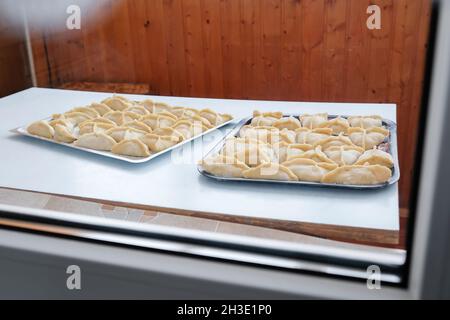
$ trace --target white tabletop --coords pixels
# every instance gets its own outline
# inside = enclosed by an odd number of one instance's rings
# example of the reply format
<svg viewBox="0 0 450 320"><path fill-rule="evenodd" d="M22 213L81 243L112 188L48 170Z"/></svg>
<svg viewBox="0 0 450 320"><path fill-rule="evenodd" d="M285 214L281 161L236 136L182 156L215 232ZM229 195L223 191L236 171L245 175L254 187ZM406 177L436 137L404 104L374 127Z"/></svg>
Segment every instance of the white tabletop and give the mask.
<svg viewBox="0 0 450 320"><path fill-rule="evenodd" d="M10 133L9 130L69 109L103 99L111 94L51 89L32 88L0 99L0 186L10 188L144 205L234 215L356 227L390 230L399 230L398 184L380 190L362 191L318 188L301 186L230 182L216 182L200 175L196 168L196 161L216 143L234 126L229 125L175 151L143 164L131 164ZM265 111L282 111L287 114L325 112L344 115L365 115L378 114L387 119L396 120L396 106L392 104L354 104L233 100L152 96L124 95L129 98L139 100L147 98L182 106L211 109L232 114L237 120L250 116L254 109Z"/></svg>

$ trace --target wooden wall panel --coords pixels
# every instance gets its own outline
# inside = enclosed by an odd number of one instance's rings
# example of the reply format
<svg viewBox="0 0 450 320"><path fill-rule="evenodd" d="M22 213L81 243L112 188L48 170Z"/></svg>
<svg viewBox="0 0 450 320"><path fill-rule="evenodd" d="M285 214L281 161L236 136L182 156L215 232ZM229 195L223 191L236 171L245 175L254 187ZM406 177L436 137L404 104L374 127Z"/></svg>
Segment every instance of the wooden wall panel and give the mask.
<svg viewBox="0 0 450 320"><path fill-rule="evenodd" d="M398 120L400 159L402 174L400 185L402 207L408 203L422 85L430 9L430 0L151 0L99 0L88 6L89 2L83 1L82 12L82 29L78 31L65 30L64 14L56 17L50 26L31 26L38 82L45 87L71 81L139 82L149 83L152 93L166 95L307 101L368 102L390 102L398 104ZM380 6L382 13L382 30L370 30L366 27L367 7L372 4ZM41 0L40 7L55 6L54 1ZM77 0L60 0L57 5L76 4Z"/></svg>
<svg viewBox="0 0 450 320"><path fill-rule="evenodd" d="M7 0L7 2L0 4L0 97L5 96L24 89L30 87L32 83L30 71L28 65L28 59L25 41L25 32L23 26L18 23L14 24L8 19L7 12L2 12L2 5L8 4L12 4L12 0Z"/></svg>

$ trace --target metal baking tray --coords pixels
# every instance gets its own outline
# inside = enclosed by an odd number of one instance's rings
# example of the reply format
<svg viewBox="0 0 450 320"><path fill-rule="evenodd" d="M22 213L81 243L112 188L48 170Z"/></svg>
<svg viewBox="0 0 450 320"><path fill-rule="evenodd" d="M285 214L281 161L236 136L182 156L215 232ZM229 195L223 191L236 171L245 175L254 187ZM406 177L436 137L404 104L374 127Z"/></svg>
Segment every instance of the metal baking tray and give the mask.
<svg viewBox="0 0 450 320"><path fill-rule="evenodd" d="M382 123L390 132L390 133L386 140L380 144L386 146L381 150L388 152L392 155L394 162L394 166L392 170L392 176L389 181L381 184L367 185L339 184L333 184L316 182L300 181L287 181L277 180L255 179L222 177L213 175L203 170L203 169L200 163L197 167L198 171L205 176L220 181L230 181L253 182L261 183L284 184L300 185L318 187L328 187L346 189L379 189L397 183L400 178L400 174L398 158L396 122L386 119L382 119ZM219 152L222 148L225 142L225 140L231 137L236 137L243 126L250 124L253 117L249 117L242 120L217 144L202 158L205 159L211 155ZM329 115L327 119L332 119L338 117L337 115ZM292 116L298 118L300 115L284 115L284 117ZM343 118L348 118L348 116L341 116Z"/></svg>
<svg viewBox="0 0 450 320"><path fill-rule="evenodd" d="M111 152L106 151L102 151L80 147L73 145L73 143L66 143L60 142L42 137L33 135L26 131L27 126L23 126L10 130L13 133L19 134L41 140L47 141L56 144L65 146L71 148L76 149L95 154L124 161L131 163L143 163L151 160L163 154L181 146L194 140L213 131L233 122L235 119L231 119L228 121L223 123L218 126L201 133L201 134L191 138L183 141L171 147L157 153L153 154L148 157L135 157L115 154ZM43 120L51 120L51 118L47 118Z"/></svg>

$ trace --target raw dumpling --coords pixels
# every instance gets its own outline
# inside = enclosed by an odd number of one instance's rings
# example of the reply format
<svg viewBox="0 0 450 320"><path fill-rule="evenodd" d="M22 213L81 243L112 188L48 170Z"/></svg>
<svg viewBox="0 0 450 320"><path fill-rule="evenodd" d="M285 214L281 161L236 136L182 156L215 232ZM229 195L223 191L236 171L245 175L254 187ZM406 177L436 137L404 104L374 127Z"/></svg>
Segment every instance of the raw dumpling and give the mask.
<svg viewBox="0 0 450 320"><path fill-rule="evenodd" d="M243 175L245 178L254 179L276 180L289 181L297 181L298 179L296 175L292 171L286 167L277 163L263 163L255 168L251 168L247 170L243 171Z"/></svg>
<svg viewBox="0 0 450 320"><path fill-rule="evenodd" d="M115 126L115 123L112 121L108 119L100 117L92 119L90 119L83 122L79 124L79 127L82 127L84 124L89 123L99 123L108 124L114 126Z"/></svg>
<svg viewBox="0 0 450 320"><path fill-rule="evenodd" d="M296 136L296 143L303 144L309 144L313 145L315 143L328 137L332 134L332 129L330 128L319 128L311 130L312 129L304 128L300 128L295 130Z"/></svg>
<svg viewBox="0 0 450 320"><path fill-rule="evenodd" d="M312 145L308 144L289 144L286 151L286 159L289 160L290 160L299 156L303 155L304 153L313 149Z"/></svg>
<svg viewBox="0 0 450 320"><path fill-rule="evenodd" d="M146 99L146 100L141 101L137 103L138 105L142 106L148 111L151 113L153 112L153 109L154 101L150 99Z"/></svg>
<svg viewBox="0 0 450 320"><path fill-rule="evenodd" d="M83 125L79 125L79 134L82 135L94 132L99 133L105 132L110 129L114 127L115 126L107 123L93 122L84 122Z"/></svg>
<svg viewBox="0 0 450 320"><path fill-rule="evenodd" d="M323 124L328 121L328 114L326 113L320 113L312 115L306 114L302 115L299 117L303 127L309 128L310 129L314 129L319 127Z"/></svg>
<svg viewBox="0 0 450 320"><path fill-rule="evenodd" d="M106 133L106 134L113 138L116 142L120 142L124 140L128 140L137 139L141 138L147 134L147 132L135 129L124 127L117 127L109 129Z"/></svg>
<svg viewBox="0 0 450 320"><path fill-rule="evenodd" d="M267 162L271 162L276 160L275 154L274 154L273 150L264 147L264 145L258 144L249 144L242 150L237 151L233 154L226 154L229 156L233 156L239 160L239 161L243 162L249 166L256 166L262 163Z"/></svg>
<svg viewBox="0 0 450 320"><path fill-rule="evenodd" d="M271 157L275 155L273 151L268 144L266 144L254 139L238 138L230 138L225 141L223 148L220 153L232 157L234 156L234 154L242 152L253 146L262 148L262 152L269 154Z"/></svg>
<svg viewBox="0 0 450 320"><path fill-rule="evenodd" d="M111 108L106 105L102 103L92 103L90 106L90 108L95 110L102 116L107 113L114 110L111 109Z"/></svg>
<svg viewBox="0 0 450 320"><path fill-rule="evenodd" d="M85 113L77 112L69 112L62 115L63 116L59 119L64 119L70 122L75 126L76 126L83 122L87 120L91 120L94 118L89 115Z"/></svg>
<svg viewBox="0 0 450 320"><path fill-rule="evenodd" d="M384 183L388 181L391 177L391 170L384 166L376 165L369 165L365 166L357 165L351 165L349 166L345 166L339 167L325 175L322 180L322 183L329 183L362 185L364 184L371 185Z"/></svg>
<svg viewBox="0 0 450 320"><path fill-rule="evenodd" d="M285 162L287 159L287 151L290 144L287 143L283 141L280 141L280 142L273 144L272 147L277 157L279 163Z"/></svg>
<svg viewBox="0 0 450 320"><path fill-rule="evenodd" d="M123 97L118 96L114 96L106 99L101 102L106 105L110 108L115 111L123 111L128 108L132 106L132 104L130 101Z"/></svg>
<svg viewBox="0 0 450 320"><path fill-rule="evenodd" d="M382 128L378 127L374 127L370 129L354 128L349 128L348 133L351 140L354 144L361 147L366 150L369 150L377 146L382 143L389 134L389 130Z"/></svg>
<svg viewBox="0 0 450 320"><path fill-rule="evenodd" d="M329 120L326 122L321 124L320 127L323 128L328 128L332 129L332 133L336 135L342 134L346 134L347 130L349 127L349 123L347 119L340 117L336 117L336 118Z"/></svg>
<svg viewBox="0 0 450 320"><path fill-rule="evenodd" d="M128 128L131 128L147 132L148 133L152 132L152 129L144 123L138 120L134 120L130 122L128 122L121 126Z"/></svg>
<svg viewBox="0 0 450 320"><path fill-rule="evenodd" d="M159 152L171 147L174 145L178 144L178 139L176 137L172 136L162 136L151 133L150 133L139 139L143 142L143 143L147 145L150 150L154 152Z"/></svg>
<svg viewBox="0 0 450 320"><path fill-rule="evenodd" d="M159 128L155 129L152 133L162 136L171 136L176 138L178 142L179 141L182 141L184 138L181 132L177 131L177 130L170 127L165 127L167 128Z"/></svg>
<svg viewBox="0 0 450 320"><path fill-rule="evenodd" d="M350 146L344 145L346 146L334 146L327 148L324 152L328 157L340 166L345 165L351 165L355 163L364 151L365 150L361 148L356 146Z"/></svg>
<svg viewBox="0 0 450 320"><path fill-rule="evenodd" d="M246 138L258 140L265 143L271 143L269 144L275 143L280 141L280 130L276 128L270 127L261 127L243 126L240 131L240 135L242 138Z"/></svg>
<svg viewBox="0 0 450 320"><path fill-rule="evenodd" d="M336 146L341 146L345 145L354 146L353 142L352 141L349 137L341 135L337 136L331 136L322 140L316 141L313 145L314 147L321 146L322 150L326 150L331 147Z"/></svg>
<svg viewBox="0 0 450 320"><path fill-rule="evenodd" d="M316 162L322 162L334 164L334 161L327 157L327 156L322 150L320 146L317 146L317 147L311 150L306 151L302 154L295 157L298 158L303 158L310 159Z"/></svg>
<svg viewBox="0 0 450 320"><path fill-rule="evenodd" d="M130 112L113 111L104 115L103 117L110 120L114 122L115 124L120 126L124 124L140 118L141 117L137 114Z"/></svg>
<svg viewBox="0 0 450 320"><path fill-rule="evenodd" d="M141 106L137 105L132 105L123 111L130 112L137 114L141 116L148 115L150 112L148 110Z"/></svg>
<svg viewBox="0 0 450 320"><path fill-rule="evenodd" d="M153 104L153 107L151 112L156 114L159 113L166 111L167 112L171 112L172 107L169 104L161 102L157 102Z"/></svg>
<svg viewBox="0 0 450 320"><path fill-rule="evenodd" d="M220 124L221 122L221 118L219 114L212 110L208 109L204 109L199 112L199 114L200 116L208 120L211 125L216 126Z"/></svg>
<svg viewBox="0 0 450 320"><path fill-rule="evenodd" d="M77 138L68 128L68 127L58 124L54 127L54 139L57 141L66 143L70 143L74 142Z"/></svg>
<svg viewBox="0 0 450 320"><path fill-rule="evenodd" d="M363 153L356 162L355 164L358 165L363 165L367 164L374 165L378 164L386 167L391 168L394 166L394 161L391 155L388 153L384 151L374 148L375 149L368 150Z"/></svg>
<svg viewBox="0 0 450 320"><path fill-rule="evenodd" d="M98 133L92 132L94 133L84 134L86 135L81 135L78 140L74 142L74 145L81 147L105 151L111 151L112 148L116 143L114 139L104 133Z"/></svg>
<svg viewBox="0 0 450 320"><path fill-rule="evenodd" d="M256 110L254 111L253 112L253 118L258 117L268 117L276 119L281 119L283 116L282 112L261 112L257 110Z"/></svg>
<svg viewBox="0 0 450 320"><path fill-rule="evenodd" d="M295 159L290 160L282 163L282 165L286 167L292 171L296 175L300 181L316 182L320 182L325 174L337 168L337 164L323 163L318 163L310 159L295 158Z"/></svg>
<svg viewBox="0 0 450 320"><path fill-rule="evenodd" d="M207 172L216 176L222 177L237 178L243 178L243 171L250 169L246 164L232 157L228 157L220 155L215 155L215 156L207 158L201 162L202 168Z"/></svg>
<svg viewBox="0 0 450 320"><path fill-rule="evenodd" d="M272 126L277 128L281 130L282 129L295 130L299 128L301 128L301 124L299 120L293 117L284 117L273 122Z"/></svg>
<svg viewBox="0 0 450 320"><path fill-rule="evenodd" d="M42 120L33 123L27 127L27 132L33 135L35 135L49 139L52 139L54 135L54 128L46 121Z"/></svg>
<svg viewBox="0 0 450 320"><path fill-rule="evenodd" d="M198 115L199 115L199 111L195 109L191 108L177 107L173 107L170 112L175 115L180 119L183 118L190 119L195 116Z"/></svg>
<svg viewBox="0 0 450 320"><path fill-rule="evenodd" d="M374 115L370 116L356 116L348 117L348 120L351 127L359 127L365 129L369 129L375 127L382 127L382 118L379 116Z"/></svg>
<svg viewBox="0 0 450 320"><path fill-rule="evenodd" d="M77 107L68 112L79 112L84 113L91 117L92 118L96 118L100 116L100 114L94 109L87 107Z"/></svg>
<svg viewBox="0 0 450 320"><path fill-rule="evenodd" d="M192 137L194 133L193 131L194 129L192 123L187 120L179 120L170 128L172 128L181 133L183 137L183 140L186 140Z"/></svg>
<svg viewBox="0 0 450 320"><path fill-rule="evenodd" d="M61 125L67 127L69 131L73 131L74 127L73 123L69 121L62 118L58 119L52 120L48 124L54 128L57 126L55 125Z"/></svg>
<svg viewBox="0 0 450 320"><path fill-rule="evenodd" d="M137 139L132 139L128 140L124 140L117 144L113 146L111 151L116 154L131 156L136 157L146 157L150 156L150 153L148 147L144 143Z"/></svg>
<svg viewBox="0 0 450 320"><path fill-rule="evenodd" d="M141 121L151 128L153 130L157 129L158 128L163 128L170 127L175 124L176 120L170 117L164 115L150 114L141 118Z"/></svg>
<svg viewBox="0 0 450 320"><path fill-rule="evenodd" d="M220 119L218 119L218 121L217 125L219 125L223 123L227 122L233 119L233 116L229 114L220 114Z"/></svg>

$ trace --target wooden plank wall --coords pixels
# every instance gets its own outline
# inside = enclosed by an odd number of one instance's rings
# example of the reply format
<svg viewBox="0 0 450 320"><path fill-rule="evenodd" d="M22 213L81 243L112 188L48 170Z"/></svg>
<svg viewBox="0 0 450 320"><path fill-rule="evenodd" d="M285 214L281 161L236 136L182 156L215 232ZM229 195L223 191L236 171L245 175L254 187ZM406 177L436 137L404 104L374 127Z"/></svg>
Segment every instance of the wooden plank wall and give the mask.
<svg viewBox="0 0 450 320"><path fill-rule="evenodd" d="M398 104L399 148L402 177L400 184L402 207L408 205L420 101L430 13L430 0L143 0L97 0L87 7L85 1L80 4L82 11L82 30L66 31L64 7L50 26L36 28L32 26L34 54L39 85L50 86L69 81L139 82L149 83L152 93L164 95L306 101L363 102L392 102ZM367 7L371 4L380 5L382 12L382 30L367 30Z"/></svg>
<svg viewBox="0 0 450 320"><path fill-rule="evenodd" d="M25 34L22 22L17 20L17 16L10 16L8 11L3 6L9 5L8 8L10 8L13 0L5 0L0 5L0 97L5 96L24 89L30 87L32 83L27 54L25 40Z"/></svg>

